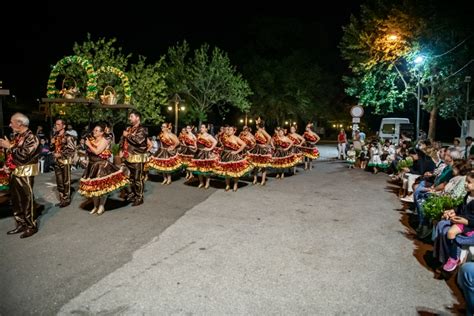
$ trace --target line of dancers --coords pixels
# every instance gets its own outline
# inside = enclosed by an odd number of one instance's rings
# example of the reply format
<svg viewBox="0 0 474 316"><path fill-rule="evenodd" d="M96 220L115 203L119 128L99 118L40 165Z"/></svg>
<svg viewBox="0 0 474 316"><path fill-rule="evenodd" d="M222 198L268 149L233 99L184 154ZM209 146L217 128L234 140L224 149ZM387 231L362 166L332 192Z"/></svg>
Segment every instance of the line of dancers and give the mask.
<svg viewBox="0 0 474 316"><path fill-rule="evenodd" d="M304 159L306 169L312 169L312 160L319 158L319 152L316 145L320 138L313 130L313 124L308 124L303 135L296 134L296 126L292 126L287 135L281 127L276 128L272 138L265 129L263 120L257 118L255 135L251 133L251 129L245 126L240 134L236 137L236 128L232 126L223 126L215 138L209 134L205 124L201 125L198 135L193 134L191 126L184 127L178 137L171 132L171 124L162 123L162 130L158 138L161 145L158 151L150 156L146 165L148 170L154 170L159 173L163 174L163 184L171 184L171 173L186 169L186 181L191 180L196 174L199 180L199 188L209 188L211 175L225 179L226 191L231 191L231 181L233 180L232 190L237 192L239 179L245 175L253 175L253 184L257 184L258 176L261 172L261 186L266 184L267 168L274 168L277 172L276 178L283 179L285 169L295 168Z"/></svg>
<svg viewBox="0 0 474 316"><path fill-rule="evenodd" d="M129 115L130 126L124 130L119 143L120 149L121 165L117 166L111 158L112 134L104 124L96 124L85 142L88 161L80 181L78 192L85 197L91 199L94 205L90 213L100 215L105 212L105 204L108 194L117 190L125 190L124 198L135 207L144 203L144 189L148 171L152 170L163 174L163 184L171 184L172 174L185 169L187 182L197 176L199 180L199 188L209 188L211 176L216 176L225 179L226 191L238 191L238 180L245 175L253 175L253 184L257 184L258 176L261 172L261 186L266 184L267 169L272 168L277 171L276 179L284 178L284 170L294 168L304 159L305 169L312 169L312 160L320 157L316 145L320 138L313 130L313 124L308 124L303 135L297 134L295 125L291 127L287 135L282 128L277 127L273 136L269 135L265 128L263 120L257 119L257 131L252 135L250 127L245 127L239 136L235 136L236 128L231 126L222 127L219 133L214 137L208 133L206 125L201 125L199 134L194 135L190 126L183 129L178 137L171 132L171 124L162 123L162 130L158 138L160 145L158 150L150 155L152 144L148 137L148 130L141 125L141 114L133 110ZM29 128L29 120L24 114L16 113L11 117L10 125L15 135L13 139L0 139L0 147L5 149L6 157L4 165L0 170L0 190L9 188L16 225L8 234L22 233L21 238L29 237L37 232L38 226L33 191L34 177L39 173L38 160L40 153L39 141ZM77 154L77 146L75 140L65 132L66 123L61 118L55 121L55 132L51 141L53 154L55 161L55 173L59 198L57 206L61 208L69 206L71 202L71 167Z"/></svg>

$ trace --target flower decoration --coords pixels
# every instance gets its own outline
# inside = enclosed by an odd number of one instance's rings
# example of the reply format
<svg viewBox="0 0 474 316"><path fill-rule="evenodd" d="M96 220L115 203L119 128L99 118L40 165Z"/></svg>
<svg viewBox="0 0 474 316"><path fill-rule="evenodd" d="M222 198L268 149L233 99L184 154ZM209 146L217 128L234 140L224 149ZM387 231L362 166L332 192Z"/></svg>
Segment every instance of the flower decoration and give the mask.
<svg viewBox="0 0 474 316"><path fill-rule="evenodd" d="M86 92L86 99L95 99L97 92L97 74L92 64L86 59L75 55L65 57L58 62L53 68L50 74L48 81L47 90L47 94L48 98L56 98L61 94L56 87L56 82L61 70L66 66L70 64L77 64L81 66L86 72L88 78Z"/></svg>
<svg viewBox="0 0 474 316"><path fill-rule="evenodd" d="M112 66L105 66L101 67L100 67L97 73L99 75L103 73L111 73L115 75L121 79L124 92L124 104L130 104L131 100L131 96L132 94L129 79L124 72L117 68Z"/></svg>

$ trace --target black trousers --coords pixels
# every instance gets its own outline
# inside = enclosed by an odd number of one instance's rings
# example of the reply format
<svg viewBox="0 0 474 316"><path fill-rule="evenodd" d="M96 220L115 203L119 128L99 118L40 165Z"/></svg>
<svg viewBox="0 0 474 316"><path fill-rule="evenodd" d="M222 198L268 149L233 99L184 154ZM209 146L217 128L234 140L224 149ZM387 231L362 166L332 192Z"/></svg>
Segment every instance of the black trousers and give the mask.
<svg viewBox="0 0 474 316"><path fill-rule="evenodd" d="M63 164L57 161L54 167L55 175L56 175L57 189L59 193L60 203L71 203L71 165L67 164Z"/></svg>
<svg viewBox="0 0 474 316"><path fill-rule="evenodd" d="M34 178L33 176L27 177L20 177L12 175L10 179L10 187L14 218L18 226L24 226L28 228L36 228L36 220L37 216L34 205L34 199L33 190Z"/></svg>
<svg viewBox="0 0 474 316"><path fill-rule="evenodd" d="M125 165L126 165L130 172L129 178L130 184L131 193L134 199L138 201L142 201L143 199L146 174L144 170L144 163L130 163L125 161Z"/></svg>

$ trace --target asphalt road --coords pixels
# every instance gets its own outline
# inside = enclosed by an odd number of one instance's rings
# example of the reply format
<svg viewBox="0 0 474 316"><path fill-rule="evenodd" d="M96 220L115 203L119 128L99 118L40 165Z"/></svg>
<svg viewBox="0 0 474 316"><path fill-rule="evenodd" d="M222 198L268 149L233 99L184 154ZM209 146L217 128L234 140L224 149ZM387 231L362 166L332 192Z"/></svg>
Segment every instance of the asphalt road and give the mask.
<svg viewBox="0 0 474 316"><path fill-rule="evenodd" d="M78 314L82 315L177 314L321 314L417 315L420 311L449 312L449 307L457 302L446 282L434 279L431 271L423 266L414 255L416 245L406 236L406 228L401 222L400 203L388 187L385 174L374 175L360 170L350 170L340 161L321 159L310 172L300 169L296 175L280 180L273 178L263 187L244 182L237 192L225 192L221 183L214 182L212 188L206 190L183 184L183 179L164 187L158 182L148 182L145 203L138 207L123 206L117 197L111 197L107 208L114 208L101 216L94 216L79 207L84 199L75 195L72 206L62 209L55 207L54 174L38 175L35 190L39 203L45 205L39 233L26 240L0 233L0 315L25 315ZM5 232L13 227L13 220L3 208L0 231ZM336 156L334 147L321 145L322 159Z"/></svg>

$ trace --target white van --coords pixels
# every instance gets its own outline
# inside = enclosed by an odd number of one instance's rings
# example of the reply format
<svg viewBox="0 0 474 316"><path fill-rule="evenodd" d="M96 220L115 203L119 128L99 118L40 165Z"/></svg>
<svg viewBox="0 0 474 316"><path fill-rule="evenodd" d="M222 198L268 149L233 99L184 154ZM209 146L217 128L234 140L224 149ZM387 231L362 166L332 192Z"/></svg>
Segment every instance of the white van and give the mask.
<svg viewBox="0 0 474 316"><path fill-rule="evenodd" d="M392 144L398 144L400 137L402 132L406 134L406 136L413 140L414 138L414 130L413 125L408 118L383 118L381 122L378 134L378 137L382 139L387 139L391 140Z"/></svg>

